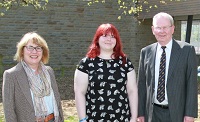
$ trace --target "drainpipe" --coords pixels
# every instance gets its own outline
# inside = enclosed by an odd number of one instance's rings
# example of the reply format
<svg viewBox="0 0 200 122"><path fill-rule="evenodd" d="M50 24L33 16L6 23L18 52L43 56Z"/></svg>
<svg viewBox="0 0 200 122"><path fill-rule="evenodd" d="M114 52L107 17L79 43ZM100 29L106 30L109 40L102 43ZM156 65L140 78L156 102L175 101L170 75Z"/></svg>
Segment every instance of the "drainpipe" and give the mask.
<svg viewBox="0 0 200 122"><path fill-rule="evenodd" d="M192 27L193 15L188 15L187 26L186 33L186 37L185 41L189 43L190 43L191 31Z"/></svg>

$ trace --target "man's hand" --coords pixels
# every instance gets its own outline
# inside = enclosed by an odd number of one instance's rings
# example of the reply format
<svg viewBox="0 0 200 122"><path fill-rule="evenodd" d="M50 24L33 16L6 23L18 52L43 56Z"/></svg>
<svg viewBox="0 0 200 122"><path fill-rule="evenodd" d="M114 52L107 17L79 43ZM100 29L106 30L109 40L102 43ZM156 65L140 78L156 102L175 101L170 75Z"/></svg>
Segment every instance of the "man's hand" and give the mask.
<svg viewBox="0 0 200 122"><path fill-rule="evenodd" d="M184 118L184 122L194 122L194 117L185 116Z"/></svg>
<svg viewBox="0 0 200 122"><path fill-rule="evenodd" d="M137 122L145 122L144 116L139 117L137 118Z"/></svg>

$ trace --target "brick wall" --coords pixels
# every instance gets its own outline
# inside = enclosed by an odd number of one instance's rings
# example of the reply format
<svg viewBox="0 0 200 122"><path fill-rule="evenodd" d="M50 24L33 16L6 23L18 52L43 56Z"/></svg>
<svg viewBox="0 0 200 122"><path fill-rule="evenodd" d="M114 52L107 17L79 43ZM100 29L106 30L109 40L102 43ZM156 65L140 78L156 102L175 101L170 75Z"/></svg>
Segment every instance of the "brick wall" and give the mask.
<svg viewBox="0 0 200 122"><path fill-rule="evenodd" d="M118 29L120 33L121 38L123 42L124 50L134 65L137 72L139 57L140 49L145 46L155 41L154 37L151 31L151 19L146 19L143 23L139 25L137 21L130 16L123 16L122 20L118 20L117 18L120 14L118 7L116 3L112 1L104 4L98 3L89 7L87 4L87 2L70 0L50 0L46 11L38 11L34 10L32 6L21 8L13 7L13 10L7 11L5 16L0 18L0 74L2 75L3 71L15 65L17 63L13 61L13 57L16 51L16 43L21 39L22 35L30 31L37 31L41 35L42 35L47 42L50 50L50 62L48 63L55 71L56 76L58 80L58 84L62 99L74 99L73 90L73 77L76 66L80 59L84 57L88 47L98 26L103 23L111 23L115 25ZM180 31L176 31L178 36L179 34Z"/></svg>

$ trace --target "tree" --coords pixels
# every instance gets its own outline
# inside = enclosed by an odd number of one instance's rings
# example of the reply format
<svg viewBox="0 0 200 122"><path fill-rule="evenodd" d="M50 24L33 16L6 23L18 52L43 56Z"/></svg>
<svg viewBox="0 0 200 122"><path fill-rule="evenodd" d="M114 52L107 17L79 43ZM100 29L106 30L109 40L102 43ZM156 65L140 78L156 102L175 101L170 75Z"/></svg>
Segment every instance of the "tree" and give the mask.
<svg viewBox="0 0 200 122"><path fill-rule="evenodd" d="M9 10L13 7L22 7L29 6L33 6L36 10L41 9L43 10L46 9L46 6L48 2L48 0L1 0L0 3L0 16L6 15L5 14L5 12Z"/></svg>
<svg viewBox="0 0 200 122"><path fill-rule="evenodd" d="M118 19L121 19L123 15L128 15L126 14L133 15L134 18L137 18L139 16L140 12L144 12L142 11L148 12L153 8L157 8L159 7L155 4L151 3L151 1L149 0L116 0L113 2L117 2L119 6L118 5L118 9L122 12L121 13L118 17ZM114 1L112 0L86 0L88 1L88 5L90 6L96 3L105 3L107 1ZM186 0L158 0L157 4L167 4L167 1L169 2L174 1L184 1Z"/></svg>

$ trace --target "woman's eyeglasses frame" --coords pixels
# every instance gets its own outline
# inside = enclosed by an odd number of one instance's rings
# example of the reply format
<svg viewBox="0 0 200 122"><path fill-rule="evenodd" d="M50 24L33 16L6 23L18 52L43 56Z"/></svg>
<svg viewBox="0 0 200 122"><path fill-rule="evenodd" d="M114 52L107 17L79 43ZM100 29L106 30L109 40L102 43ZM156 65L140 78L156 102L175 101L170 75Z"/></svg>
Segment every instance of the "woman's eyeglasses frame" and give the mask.
<svg viewBox="0 0 200 122"><path fill-rule="evenodd" d="M36 52L42 52L43 50L43 48L39 46L35 47L31 46L23 46L26 47L27 50L31 52L34 52L32 51L36 50Z"/></svg>

